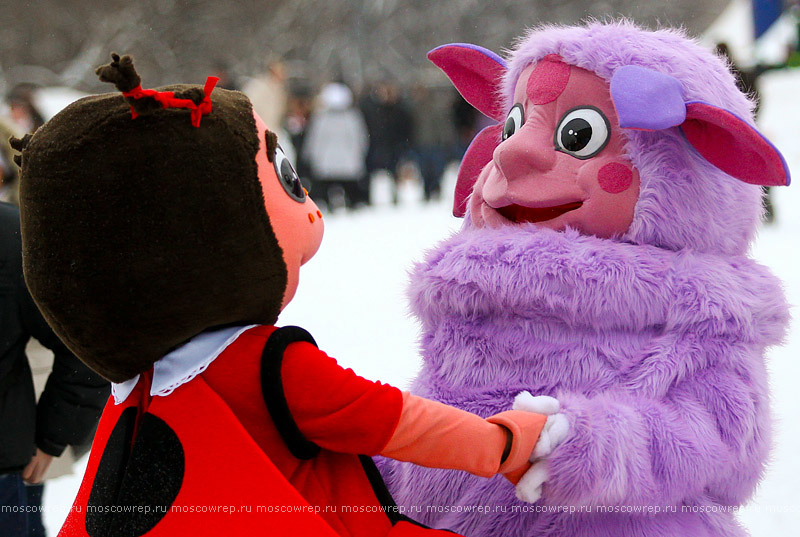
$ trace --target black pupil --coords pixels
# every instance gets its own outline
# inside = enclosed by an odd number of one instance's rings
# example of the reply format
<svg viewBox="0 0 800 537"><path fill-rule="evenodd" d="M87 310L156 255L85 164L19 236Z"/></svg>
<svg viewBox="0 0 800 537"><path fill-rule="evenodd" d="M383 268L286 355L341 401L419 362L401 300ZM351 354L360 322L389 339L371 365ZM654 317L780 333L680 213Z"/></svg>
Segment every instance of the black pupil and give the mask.
<svg viewBox="0 0 800 537"><path fill-rule="evenodd" d="M579 118L570 120L562 129L561 136L561 143L564 149L575 152L579 151L587 146L592 136L592 129L590 124L586 120Z"/></svg>
<svg viewBox="0 0 800 537"><path fill-rule="evenodd" d="M509 116L505 122L503 132L502 139L505 140L512 135L513 135L516 129L516 125L513 117Z"/></svg>
<svg viewBox="0 0 800 537"><path fill-rule="evenodd" d="M304 193L303 188L299 178L292 167L288 159L284 159L280 167L281 178L289 192L299 198L304 198Z"/></svg>

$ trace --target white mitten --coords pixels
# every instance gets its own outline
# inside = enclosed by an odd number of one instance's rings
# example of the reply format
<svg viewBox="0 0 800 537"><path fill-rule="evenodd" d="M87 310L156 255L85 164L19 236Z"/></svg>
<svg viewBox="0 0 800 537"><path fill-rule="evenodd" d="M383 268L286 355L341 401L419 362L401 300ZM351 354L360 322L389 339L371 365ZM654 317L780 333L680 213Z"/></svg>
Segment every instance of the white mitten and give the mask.
<svg viewBox="0 0 800 537"><path fill-rule="evenodd" d="M566 416L562 414L553 414L548 417L546 422L535 447L531 455L530 461L534 462L549 455L554 449L564 441L569 430L569 422Z"/></svg>
<svg viewBox="0 0 800 537"><path fill-rule="evenodd" d="M515 410L521 410L546 415L557 414L560 410L560 404L557 399L549 396L534 396L526 390L516 395L512 408Z"/></svg>
<svg viewBox="0 0 800 537"><path fill-rule="evenodd" d="M533 465L522 477L516 486L516 497L522 501L530 503L534 503L540 499L542 494L542 485L548 478L548 474L545 460L541 460L533 464Z"/></svg>
<svg viewBox="0 0 800 537"><path fill-rule="evenodd" d="M541 497L543 484L548 478L546 457L550 455L556 447L566 439L569 429L569 422L566 416L560 413L560 404L558 400L549 396L535 396L525 391L518 394L514 399L513 410L522 410L547 415L547 420L541 432L536 445L530 457L533 466L525 473L516 486L516 494L519 499L533 504Z"/></svg>
<svg viewBox="0 0 800 537"><path fill-rule="evenodd" d="M566 438L569 428L569 423L566 417L560 413L560 404L558 400L549 396L535 396L524 390L516 396L512 408L516 410L522 410L547 415L548 419L541 433L538 441L530 458L531 462L548 455Z"/></svg>

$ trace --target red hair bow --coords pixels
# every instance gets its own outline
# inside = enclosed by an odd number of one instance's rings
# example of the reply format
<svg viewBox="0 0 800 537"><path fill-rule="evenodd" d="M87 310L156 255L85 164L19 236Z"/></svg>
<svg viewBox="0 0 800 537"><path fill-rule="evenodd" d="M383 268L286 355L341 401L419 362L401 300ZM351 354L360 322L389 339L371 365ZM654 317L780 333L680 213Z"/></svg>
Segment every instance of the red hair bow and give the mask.
<svg viewBox="0 0 800 537"><path fill-rule="evenodd" d="M127 92L123 92L124 97L130 97L134 99L151 98L159 102L163 108L185 108L191 110L191 122L194 127L199 127L202 116L210 113L212 109L212 104L210 96L219 79L217 76L209 76L204 87L204 98L198 105L190 99L182 99L174 97L174 92L170 91L161 92L151 89L142 89L141 84ZM132 119L136 119L138 115L133 106L131 106Z"/></svg>

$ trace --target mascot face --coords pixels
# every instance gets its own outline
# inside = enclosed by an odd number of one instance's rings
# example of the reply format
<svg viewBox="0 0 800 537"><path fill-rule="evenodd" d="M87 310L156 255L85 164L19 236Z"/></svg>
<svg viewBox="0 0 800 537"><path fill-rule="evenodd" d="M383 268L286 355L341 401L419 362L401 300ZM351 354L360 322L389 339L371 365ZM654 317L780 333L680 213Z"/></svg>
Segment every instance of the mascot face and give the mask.
<svg viewBox="0 0 800 537"><path fill-rule="evenodd" d="M294 296L298 285L300 266L307 262L318 250L323 236L324 228L321 212L304 190L297 174L279 146L271 147L272 143L268 140L268 130L263 120L254 112L254 117L259 139L260 148L256 156L258 175L265 202L265 207L283 255L287 271L287 284L281 308L285 307Z"/></svg>
<svg viewBox="0 0 800 537"><path fill-rule="evenodd" d="M523 71L515 87L515 103L503 126L502 142L495 148L491 162L480 173L471 198L471 217L475 225L495 227L528 222L556 230L572 227L584 233L606 238L624 234L632 222L639 191L639 174L623 151L625 143L607 82L589 71L564 63L553 54Z"/></svg>
<svg viewBox="0 0 800 537"><path fill-rule="evenodd" d="M759 220L759 189L732 182L732 178L751 185L777 186L790 184L789 168L780 153L753 125L750 102L735 86L733 78L723 62L685 37L670 31L646 32L627 24L592 24L585 27L548 27L533 31L511 51L508 61L483 47L461 43L442 45L429 52L428 58L444 71L467 102L496 123L486 127L476 135L462 159L455 190L453 213L457 218L469 214L473 227L496 227L527 223L556 230L571 228L585 234L677 250L687 247L709 252L745 253Z"/></svg>

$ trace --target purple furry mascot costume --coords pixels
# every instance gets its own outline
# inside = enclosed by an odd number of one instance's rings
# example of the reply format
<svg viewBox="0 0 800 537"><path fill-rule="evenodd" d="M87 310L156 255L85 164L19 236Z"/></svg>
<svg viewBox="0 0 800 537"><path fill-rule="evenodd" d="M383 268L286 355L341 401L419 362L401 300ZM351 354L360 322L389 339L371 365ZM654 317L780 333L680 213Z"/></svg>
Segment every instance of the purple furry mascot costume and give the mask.
<svg viewBox="0 0 800 537"><path fill-rule="evenodd" d="M561 441L541 450L516 489L500 477L485 481L460 472L427 469L389 461L381 467L396 501L421 522L472 536L601 537L746 536L733 511L750 498L763 472L770 446L771 423L764 350L782 341L789 315L779 280L746 255L761 216L760 185L788 185L790 176L781 155L753 128L752 103L738 91L724 62L675 30L647 31L625 22L534 29L511 51L508 62L477 46L456 44L438 48L429 55L471 104L499 123L477 135L458 172L455 213L468 216L462 230L433 249L411 274L412 309L421 322L424 365L411 391L486 416L514 407L565 417Z"/></svg>

